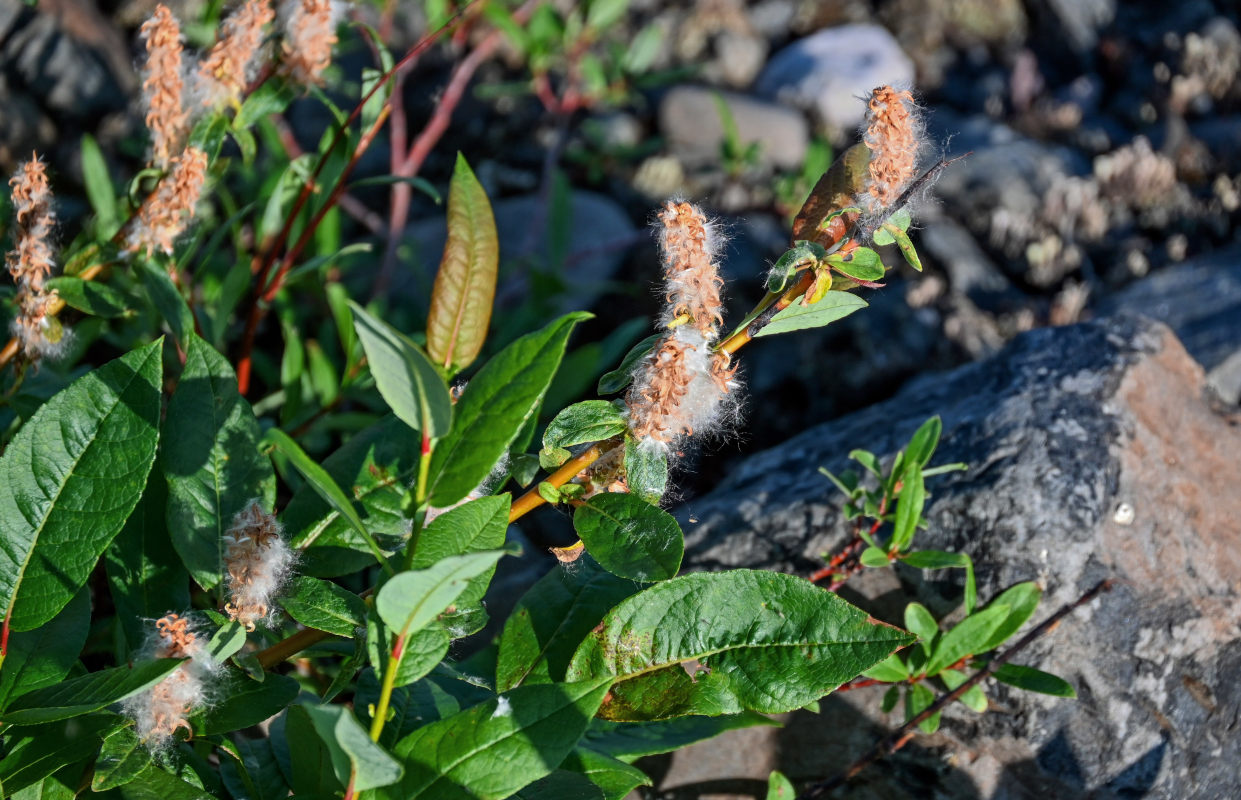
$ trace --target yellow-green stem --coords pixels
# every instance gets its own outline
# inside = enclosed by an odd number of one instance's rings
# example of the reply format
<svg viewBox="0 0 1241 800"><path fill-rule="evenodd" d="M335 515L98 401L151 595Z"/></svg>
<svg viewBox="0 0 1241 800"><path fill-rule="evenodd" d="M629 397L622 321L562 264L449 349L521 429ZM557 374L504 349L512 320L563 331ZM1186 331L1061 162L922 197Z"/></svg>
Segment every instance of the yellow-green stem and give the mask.
<svg viewBox="0 0 1241 800"><path fill-rule="evenodd" d="M370 730L370 737L373 741L378 742L384 726L390 705L390 701L404 648L405 638L403 634L396 637L392 652L385 667L380 696L375 708Z"/></svg>

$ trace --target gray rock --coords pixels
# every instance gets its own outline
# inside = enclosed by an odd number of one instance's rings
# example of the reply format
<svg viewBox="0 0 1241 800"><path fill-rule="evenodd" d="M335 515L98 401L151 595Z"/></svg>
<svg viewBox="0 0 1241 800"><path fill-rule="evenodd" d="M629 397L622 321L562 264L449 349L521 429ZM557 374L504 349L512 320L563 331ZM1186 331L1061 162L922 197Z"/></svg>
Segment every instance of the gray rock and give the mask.
<svg viewBox="0 0 1241 800"><path fill-rule="evenodd" d="M848 450L864 446L889 459L926 417L939 413L945 432L935 462L965 461L971 470L931 479L928 531L918 535L917 547L968 552L977 566L980 595L984 599L1021 580L1038 580L1045 590L1038 621L1106 576L1120 583L1023 653L1019 661L1062 675L1078 688L1078 700L1060 700L987 685L993 708L985 715L950 708L940 734L920 737L836 797L1067 798L1072 797L1233 798L1241 791L1241 739L1235 735L1241 710L1241 508L1235 488L1241 419L1220 417L1204 399L1204 374L1166 326L1132 314L1024 334L990 360L915 381L891 401L810 429L779 447L750 457L712 493L681 508L692 569L763 568L807 575L848 538L838 496L816 468L844 469ZM799 783L834 775L902 720L879 713L880 688L831 695L819 715L791 714L784 732L749 732L748 748L772 753L775 763ZM905 602L918 598L941 616L960 603L960 576L903 569L866 571L841 592L879 617L898 622ZM675 755L661 787L693 797L681 778L726 745L713 743ZM714 783L762 779L735 762L714 760Z"/></svg>
<svg viewBox="0 0 1241 800"><path fill-rule="evenodd" d="M809 141L809 125L800 113L773 103L731 92L719 92L705 87L679 86L666 93L659 105L659 127L675 154L687 163L718 163L726 132L717 104L717 95L724 101L735 123L742 147L754 141L760 145L759 158L764 163L787 169L798 168L804 160Z"/></svg>
<svg viewBox="0 0 1241 800"><path fill-rule="evenodd" d="M867 98L874 88L883 84L912 85L915 77L914 64L887 30L877 25L855 24L825 29L792 43L774 55L765 67L756 84L756 92L796 107L814 111L825 124L840 131L855 126L863 120L865 105L859 98Z"/></svg>
<svg viewBox="0 0 1241 800"><path fill-rule="evenodd" d="M1193 259L1185 263L1159 271L1107 298L1098 309L1102 315L1128 309L1162 321L1173 329L1191 355L1207 370L1207 382L1226 403L1237 404L1241 399L1241 248L1235 247Z"/></svg>
<svg viewBox="0 0 1241 800"><path fill-rule="evenodd" d="M965 295L978 304L986 305L995 298L1009 294L1014 289L1009 281L984 252L966 229L948 218L938 215L925 222L918 234L920 249L930 256L929 263L940 265L947 274L951 290Z"/></svg>
<svg viewBox="0 0 1241 800"><path fill-rule="evenodd" d="M1055 17L1060 29L1076 50L1083 51L1091 49L1097 42L1098 32L1112 21L1116 17L1117 5L1116 0L1043 0L1039 5L1044 6Z"/></svg>
<svg viewBox="0 0 1241 800"><path fill-rule="evenodd" d="M705 74L709 80L717 78L727 85L740 89L744 89L750 86L765 64L768 53L768 45L765 39L756 35L736 31L726 30L716 36L714 42L715 56L705 68Z"/></svg>

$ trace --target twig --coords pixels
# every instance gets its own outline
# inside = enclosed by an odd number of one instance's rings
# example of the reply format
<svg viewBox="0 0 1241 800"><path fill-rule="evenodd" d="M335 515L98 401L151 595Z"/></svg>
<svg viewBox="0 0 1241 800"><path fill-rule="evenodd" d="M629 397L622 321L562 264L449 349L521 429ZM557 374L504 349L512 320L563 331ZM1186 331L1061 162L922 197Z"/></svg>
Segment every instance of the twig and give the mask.
<svg viewBox="0 0 1241 800"><path fill-rule="evenodd" d="M812 785L798 796L798 800L813 800L824 797L859 773L870 764L896 752L914 736L917 726L959 698L1036 640L1054 630L1066 616L1112 588L1114 580L1106 579L1094 586L1075 601L1062 607L1050 617L1029 632L1016 643L994 658L957 688L938 699L920 713L883 739L845 770L834 777Z"/></svg>

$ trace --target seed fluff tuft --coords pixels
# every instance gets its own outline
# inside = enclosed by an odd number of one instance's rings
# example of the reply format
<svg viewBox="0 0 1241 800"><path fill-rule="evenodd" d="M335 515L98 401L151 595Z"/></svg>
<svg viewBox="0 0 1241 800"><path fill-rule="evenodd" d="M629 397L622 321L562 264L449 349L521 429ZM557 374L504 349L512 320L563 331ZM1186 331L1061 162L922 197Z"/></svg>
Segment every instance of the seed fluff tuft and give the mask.
<svg viewBox="0 0 1241 800"><path fill-rule="evenodd" d="M156 685L123 701L122 706L124 713L135 721L136 733L149 750L156 752L168 749L178 728L193 733L188 718L209 702L211 683L223 667L211 658L204 639L190 618L170 613L155 622L155 632L143 650L142 657L146 659L177 658L188 659Z"/></svg>
<svg viewBox="0 0 1241 800"><path fill-rule="evenodd" d="M280 26L284 38L282 46L282 69L294 82L308 86L322 84L322 74L331 63L331 52L337 41L336 28L345 5L337 0L284 0L280 8Z"/></svg>
<svg viewBox="0 0 1241 800"><path fill-rule="evenodd" d="M273 599L289 578L296 558L294 553L281 536L281 526L274 516L263 511L260 501L254 499L235 517L224 538L227 547L225 558L229 599L224 608L229 617L253 631L259 621L269 621L273 615Z"/></svg>

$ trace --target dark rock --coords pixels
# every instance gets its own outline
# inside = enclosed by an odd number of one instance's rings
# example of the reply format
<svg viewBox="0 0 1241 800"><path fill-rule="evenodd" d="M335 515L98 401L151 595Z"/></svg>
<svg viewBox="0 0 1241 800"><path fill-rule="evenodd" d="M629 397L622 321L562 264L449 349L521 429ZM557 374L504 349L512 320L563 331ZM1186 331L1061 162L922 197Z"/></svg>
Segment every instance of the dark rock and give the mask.
<svg viewBox="0 0 1241 800"><path fill-rule="evenodd" d="M937 216L925 221L918 233L919 248L928 264L941 266L948 275L951 290L967 296L976 304L988 310L1001 301L1010 298L1015 293L1011 283L983 251L967 230L949 218Z"/></svg>
<svg viewBox="0 0 1241 800"><path fill-rule="evenodd" d="M809 127L802 114L776 104L739 94L692 86L679 86L666 93L659 104L659 124L675 155L688 163L705 163L718 164L725 139L725 129L716 98L723 100L735 123L740 144L743 148L753 142L759 144L758 158L764 163L786 169L799 168L804 160L810 137Z"/></svg>
<svg viewBox="0 0 1241 800"><path fill-rule="evenodd" d="M806 575L848 539L838 496L816 468L844 469L848 450L864 446L889 459L925 418L940 413L945 431L935 462L965 461L970 471L931 479L928 529L914 546L970 553L976 565L983 600L1018 581L1037 580L1045 589L1038 621L1105 577L1119 580L1117 588L1073 615L1018 660L1065 676L1078 689L1078 700L1061 700L988 686L993 709L983 715L951 708L939 735L918 738L895 757L867 770L846 794L851 797L1090 797L1226 798L1241 792L1241 740L1235 734L1241 710L1241 533L1235 486L1241 419L1221 417L1204 400L1204 375L1167 326L1127 313L1093 323L1024 333L992 359L915 381L890 401L808 430L780 447L751 456L711 493L683 507L689 565L696 569L761 568ZM820 716L797 712L783 733L750 733L749 747L775 753L778 766L800 783L837 773L901 720L878 712L881 688L829 696ZM843 591L879 617L898 622L905 602L919 598L939 616L960 603L960 577L902 569L866 571ZM722 745L709 744L676 755L663 787L681 784L679 766L710 758ZM716 779L757 778L715 759Z"/></svg>

